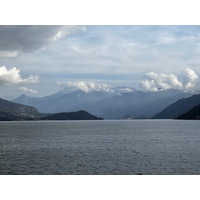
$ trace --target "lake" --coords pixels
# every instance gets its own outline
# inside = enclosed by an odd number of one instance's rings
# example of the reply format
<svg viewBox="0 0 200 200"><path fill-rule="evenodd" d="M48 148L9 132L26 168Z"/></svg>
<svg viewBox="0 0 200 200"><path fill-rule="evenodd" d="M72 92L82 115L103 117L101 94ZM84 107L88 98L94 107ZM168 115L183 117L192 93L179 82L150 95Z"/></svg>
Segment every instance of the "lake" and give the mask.
<svg viewBox="0 0 200 200"><path fill-rule="evenodd" d="M108 174L133 175L142 174L146 175L175 174L200 174L200 121L157 120L146 120L114 121L104 120L102 121L52 121L0 122L0 174L50 174L54 175L63 174L79 174L83 175L88 174L96 175L97 174L104 175Z"/></svg>

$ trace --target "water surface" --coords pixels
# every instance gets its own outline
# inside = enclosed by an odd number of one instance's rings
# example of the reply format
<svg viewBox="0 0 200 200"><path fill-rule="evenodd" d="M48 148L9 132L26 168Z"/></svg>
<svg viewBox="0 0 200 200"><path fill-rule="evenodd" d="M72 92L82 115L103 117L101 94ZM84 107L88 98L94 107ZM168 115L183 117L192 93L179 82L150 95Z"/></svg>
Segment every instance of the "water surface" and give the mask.
<svg viewBox="0 0 200 200"><path fill-rule="evenodd" d="M0 174L102 174L100 175L109 174L155 174L200 174L200 121L155 120L134 120L132 121L58 121L24 122L0 122Z"/></svg>

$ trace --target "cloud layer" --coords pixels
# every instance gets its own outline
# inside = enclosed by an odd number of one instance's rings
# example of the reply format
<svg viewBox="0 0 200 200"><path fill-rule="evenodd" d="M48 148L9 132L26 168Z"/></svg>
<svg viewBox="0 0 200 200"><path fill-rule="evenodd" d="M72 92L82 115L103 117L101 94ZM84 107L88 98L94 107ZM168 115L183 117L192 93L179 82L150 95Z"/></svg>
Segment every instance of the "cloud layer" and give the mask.
<svg viewBox="0 0 200 200"><path fill-rule="evenodd" d="M128 86L137 87L144 73L153 72L148 74L143 84L147 90L156 91L160 89L176 88L180 90L187 90L197 88L198 79L193 78L191 82L190 75L193 75L189 71L185 74L185 78L177 76L183 66L187 65L191 67L196 73L200 74L200 69L199 67L200 59L199 55L200 51L200 26L86 26L0 26L0 66L20 66L21 72L28 74L39 74L42 83L38 89L38 95L43 96L56 92L60 88L55 85L55 80L80 80L97 81L97 83L102 83L102 81L115 87L127 85ZM0 84L10 84L14 81L4 80ZM8 93L8 87L5 87L5 93L2 86L1 94ZM87 91L92 89L88 86L82 86ZM13 93L15 92L16 86L13 86ZM21 75L21 80L27 79ZM25 81L30 82L31 78ZM123 91L130 91L129 88ZM24 81L15 81L18 83Z"/></svg>
<svg viewBox="0 0 200 200"><path fill-rule="evenodd" d="M37 91L35 90L24 87L19 87L19 91L20 90L27 93L27 92L30 93L37 94Z"/></svg>
<svg viewBox="0 0 200 200"><path fill-rule="evenodd" d="M184 71L184 79L182 82L178 80L178 77L173 74L158 74L154 72L150 72L145 75L145 79L146 80L142 81L141 85L145 90L149 91L153 91L155 92L160 90L175 89L181 90L184 91L191 91L198 90L199 80L198 76L192 69L188 68L187 67Z"/></svg>
<svg viewBox="0 0 200 200"><path fill-rule="evenodd" d="M27 78L23 79L20 74L20 70L16 69L18 68L13 67L13 68L8 70L5 66L1 66L3 67L0 67L0 85L12 85L19 84L38 83L39 81L39 77L37 76L32 75Z"/></svg>
<svg viewBox="0 0 200 200"><path fill-rule="evenodd" d="M75 82L68 81L66 82L57 82L57 85L63 86L74 89L79 89L87 93L93 91L99 91L110 92L112 90L110 85L106 84L107 83L99 84L92 81L88 82L83 81L79 81Z"/></svg>
<svg viewBox="0 0 200 200"><path fill-rule="evenodd" d="M119 94L117 95L124 93L130 93L134 91L136 89L134 88L127 87L123 86L117 87L112 87L108 84L104 83L96 83L93 81L85 82L87 81L76 81L74 82L68 81L66 82L57 82L57 85L62 86L63 86L69 90L81 90L87 93L90 92L94 91L98 91L110 93Z"/></svg>
<svg viewBox="0 0 200 200"><path fill-rule="evenodd" d="M0 57L14 57L18 56L18 54L22 52L24 53L31 52L44 47L46 45L53 42L77 32L82 32L86 31L86 27L84 26L26 26L15 26L11 25L13 26L0 26Z"/></svg>

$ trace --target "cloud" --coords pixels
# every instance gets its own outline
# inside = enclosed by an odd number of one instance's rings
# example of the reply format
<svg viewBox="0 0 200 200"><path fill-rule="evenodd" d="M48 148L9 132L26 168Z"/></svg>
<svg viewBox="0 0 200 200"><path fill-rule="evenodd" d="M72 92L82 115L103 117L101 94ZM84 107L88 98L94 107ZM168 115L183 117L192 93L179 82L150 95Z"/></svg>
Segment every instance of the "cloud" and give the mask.
<svg viewBox="0 0 200 200"><path fill-rule="evenodd" d="M157 34L157 37L155 37L156 44L161 45L167 45L178 42L184 43L182 42L198 42L200 38L200 34L198 34L198 32L192 35L188 35L186 31L184 31L184 28L183 31L181 34L179 32L178 36L175 32L171 31L173 32L166 31L168 32L162 32L162 31ZM180 27L179 31L183 28L183 27ZM184 33L185 32L185 36Z"/></svg>
<svg viewBox="0 0 200 200"><path fill-rule="evenodd" d="M84 26L64 26L61 30L56 33L57 34L53 36L53 41L56 41L66 36L68 36L77 32L84 32L86 31L86 27Z"/></svg>
<svg viewBox="0 0 200 200"><path fill-rule="evenodd" d="M29 92L30 93L37 94L37 91L35 90L24 87L19 87L19 91L20 90L24 92Z"/></svg>
<svg viewBox="0 0 200 200"><path fill-rule="evenodd" d="M125 87L127 86L114 87L114 88L109 85L110 84L102 83L96 83L92 81L87 82L83 81L79 81L73 82L70 81L66 82L59 82L58 80L57 85L61 86L65 86L68 90L68 91L72 90L76 90L79 89L87 93L89 92L96 91L100 91L110 93L119 94L117 95L124 93L131 93L135 91L135 88Z"/></svg>
<svg viewBox="0 0 200 200"><path fill-rule="evenodd" d="M56 41L66 36L68 36L77 32L82 32L86 31L86 27L84 26L30 26L11 26L5 25L7 26L0 26L0 57L15 57L21 52L25 53L34 51L38 49L43 48L48 44Z"/></svg>
<svg viewBox="0 0 200 200"><path fill-rule="evenodd" d="M164 35L162 32L161 35L160 33L156 39L157 44L159 45L162 44L160 45L164 44L167 45L171 43L176 42L178 39L170 34L168 34L164 33Z"/></svg>
<svg viewBox="0 0 200 200"><path fill-rule="evenodd" d="M21 78L20 74L20 70L16 69L18 68L13 67L13 68L8 70L5 66L1 66L3 67L0 67L0 85L13 85L22 83L23 84L34 83L38 83L39 81L39 77L37 76L32 75L27 78L23 79Z"/></svg>
<svg viewBox="0 0 200 200"><path fill-rule="evenodd" d="M164 90L171 89L180 89L184 86L182 84L175 75L171 74L167 75L168 74L159 74L152 72L146 74L146 80L143 81L142 84L145 89L152 91Z"/></svg>
<svg viewBox="0 0 200 200"><path fill-rule="evenodd" d="M47 37L49 40L39 38L34 42L39 43L40 50L45 46L45 51L37 51L37 52L24 55L17 51L20 57L19 59L15 59L19 67L28 68L39 73L47 73L46 69L48 69L48 73L55 74L55 72L61 76L72 74L76 75L85 74L104 74L110 75L126 74L127 76L131 75L139 78L143 72L149 72L149 66L151 66L150 70L156 72L162 67L165 70L158 73L177 73L180 68L186 63L198 70L200 45L197 45L199 40L198 37L199 27L187 26L101 26L87 26L87 30L84 34L73 34L76 33L83 33L86 29L84 26L45 26L50 29L51 35ZM52 27L56 30L52 34ZM28 47L24 51L26 52L30 49ZM1 63L5 65L9 65L9 63ZM25 40L29 40L25 36L24 34ZM36 34L41 35L40 31ZM169 44L164 46L162 43ZM50 43L52 45L46 45ZM92 78L93 80L97 78Z"/></svg>
<svg viewBox="0 0 200 200"><path fill-rule="evenodd" d="M0 51L0 58L13 58L18 56L18 52L16 51Z"/></svg>
<svg viewBox="0 0 200 200"><path fill-rule="evenodd" d="M144 81L142 81L141 85L145 90L150 91L155 91L171 89L176 89L186 91L193 91L197 89L199 83L198 76L192 69L188 68L187 67L184 71L184 81L182 82L178 80L178 77L173 74L158 74L154 72L147 73Z"/></svg>
<svg viewBox="0 0 200 200"><path fill-rule="evenodd" d="M87 93L92 91L96 91L111 92L112 90L110 85L103 83L104 84L99 84L92 81L88 82L82 81L73 82L69 81L67 82L57 82L57 85L63 86L75 89L79 89Z"/></svg>
<svg viewBox="0 0 200 200"><path fill-rule="evenodd" d="M135 91L135 89L133 88L122 86L121 87L117 87L113 88L113 92L120 94L123 93L131 93Z"/></svg>
<svg viewBox="0 0 200 200"><path fill-rule="evenodd" d="M185 75L184 84L185 89L188 89L193 88L197 85L198 81L198 79L199 79L197 74L191 69L190 68L186 68L184 72L186 76Z"/></svg>

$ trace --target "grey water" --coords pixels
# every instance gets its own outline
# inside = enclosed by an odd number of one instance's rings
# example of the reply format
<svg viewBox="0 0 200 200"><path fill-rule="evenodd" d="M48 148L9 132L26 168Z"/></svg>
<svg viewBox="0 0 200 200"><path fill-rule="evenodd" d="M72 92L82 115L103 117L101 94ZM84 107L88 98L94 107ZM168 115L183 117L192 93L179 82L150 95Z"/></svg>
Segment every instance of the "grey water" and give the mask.
<svg viewBox="0 0 200 200"><path fill-rule="evenodd" d="M89 174L96 175L111 175L115 174L124 175L135 175L139 174L150 175L150 174L157 175L165 174L169 175L188 174L200 174L200 121L155 120L110 121L50 121L18 122L0 122L0 175L13 174L26 175L31 174L38 175L42 174L57 175L78 174L85 175Z"/></svg>

